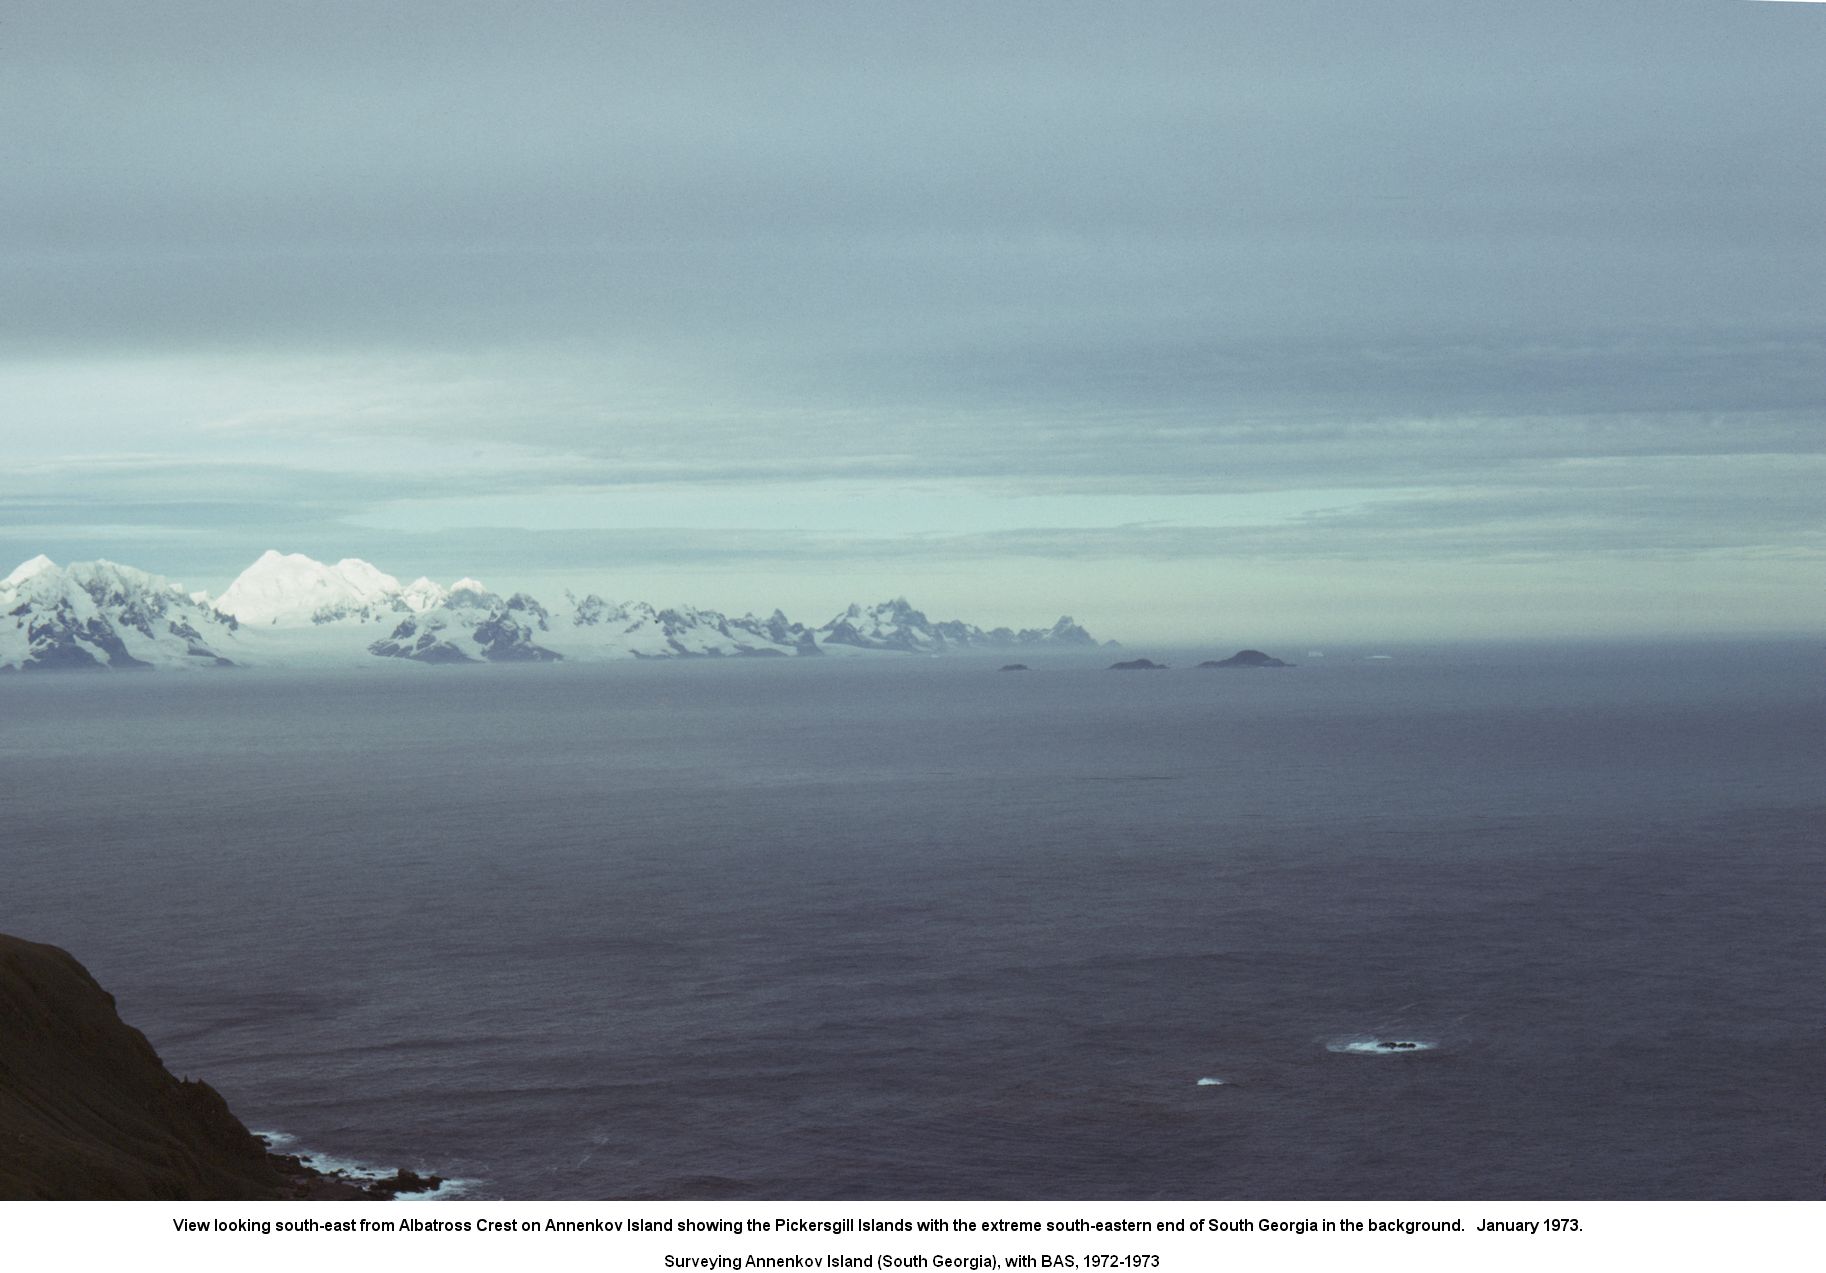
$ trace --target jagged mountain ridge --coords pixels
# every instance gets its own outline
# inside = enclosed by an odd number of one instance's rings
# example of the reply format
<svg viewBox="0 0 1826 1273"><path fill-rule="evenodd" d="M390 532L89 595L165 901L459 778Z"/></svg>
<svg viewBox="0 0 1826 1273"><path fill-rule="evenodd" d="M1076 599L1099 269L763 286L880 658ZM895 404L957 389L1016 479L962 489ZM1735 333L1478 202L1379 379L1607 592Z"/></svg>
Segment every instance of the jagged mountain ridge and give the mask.
<svg viewBox="0 0 1826 1273"><path fill-rule="evenodd" d="M19 566L0 583L0 672L24 669L138 669L190 666L231 667L238 658L238 621L205 602L200 602L163 577L107 561L77 563L61 568L41 554Z"/></svg>
<svg viewBox="0 0 1826 1273"><path fill-rule="evenodd" d="M438 604L400 622L389 636L368 645L368 652L376 656L405 658L430 663L556 661L563 656L537 643L539 635L550 631L550 614L528 594L516 593L504 600L475 581L466 579L456 584Z"/></svg>
<svg viewBox="0 0 1826 1273"><path fill-rule="evenodd" d="M821 654L813 632L776 610L765 620L751 614L734 619L719 611L686 607L657 609L646 603L616 604L590 593L580 600L567 593L571 639L605 650L619 648L636 657L774 657Z"/></svg>
<svg viewBox="0 0 1826 1273"><path fill-rule="evenodd" d="M866 649L895 650L911 653L942 653L952 649L1003 649L1015 646L1051 645L1097 647L1095 639L1068 616L1062 616L1051 629L1027 629L1016 631L1003 627L988 630L956 620L932 622L902 597L866 609L854 604L817 631L826 644L844 644Z"/></svg>
<svg viewBox="0 0 1826 1273"><path fill-rule="evenodd" d="M956 620L933 621L902 597L867 607L853 605L817 629L791 620L778 608L765 618L690 607L664 608L567 593L556 609L521 591L504 596L467 577L445 588L424 577L406 585L363 560L348 557L332 565L269 549L213 601L204 593L188 594L162 577L108 562L77 563L62 569L41 555L17 568L0 586L0 669L184 667L367 661L371 657L430 663L521 662L639 658L802 657L836 653L937 653L1039 645L1095 647L1096 640L1066 616L1049 629L985 629Z"/></svg>

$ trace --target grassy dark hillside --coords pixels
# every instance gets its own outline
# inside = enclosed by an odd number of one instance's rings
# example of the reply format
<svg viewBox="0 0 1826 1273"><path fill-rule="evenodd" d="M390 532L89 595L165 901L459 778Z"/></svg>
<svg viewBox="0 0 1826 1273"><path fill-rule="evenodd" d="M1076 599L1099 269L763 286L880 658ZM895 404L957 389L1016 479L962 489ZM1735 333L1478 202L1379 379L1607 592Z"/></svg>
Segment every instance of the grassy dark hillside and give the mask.
<svg viewBox="0 0 1826 1273"><path fill-rule="evenodd" d="M220 1095L205 1082L180 1080L167 1071L145 1036L119 1019L113 999L71 955L55 947L0 934L0 1199L270 1199L307 1196L366 1196L303 1168L294 1160L275 1156L235 1118Z"/></svg>

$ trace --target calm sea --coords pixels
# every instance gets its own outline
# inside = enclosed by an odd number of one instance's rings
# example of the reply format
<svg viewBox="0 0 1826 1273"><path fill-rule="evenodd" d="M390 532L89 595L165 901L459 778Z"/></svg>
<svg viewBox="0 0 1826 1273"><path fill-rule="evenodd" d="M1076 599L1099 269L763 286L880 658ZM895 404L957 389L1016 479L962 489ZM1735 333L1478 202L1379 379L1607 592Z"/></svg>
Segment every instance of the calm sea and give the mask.
<svg viewBox="0 0 1826 1273"><path fill-rule="evenodd" d="M471 1196L511 1198L1405 1198L1820 1197L1826 1155L1826 656L1817 644L1400 648L1378 661L1340 650L1283 671L1193 671L1182 654L1169 672L1109 673L1107 655L1037 661L1024 675L968 658L504 668L384 668L343 676L169 675L5 679L0 689L0 929L71 949L178 1072L213 1082L250 1126L287 1133L305 1150L464 1178Z"/></svg>

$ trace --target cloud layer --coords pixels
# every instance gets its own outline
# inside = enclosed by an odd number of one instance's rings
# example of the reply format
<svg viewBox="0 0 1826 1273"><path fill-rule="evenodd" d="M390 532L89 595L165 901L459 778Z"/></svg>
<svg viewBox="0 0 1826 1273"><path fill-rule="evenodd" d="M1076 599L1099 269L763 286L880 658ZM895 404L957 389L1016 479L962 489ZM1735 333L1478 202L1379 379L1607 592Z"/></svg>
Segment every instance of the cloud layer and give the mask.
<svg viewBox="0 0 1826 1273"><path fill-rule="evenodd" d="M1280 582L1255 603L1297 615L1341 560L1437 581L1437 605L1402 611L1414 632L1459 630L1478 583L1453 563L1567 562L1621 583L1649 557L1689 573L1682 597L1727 628L1817 625L1818 493L1826 418L1826 175L1815 155L1826 25L1811 6L1089 5L922 6L898 12L837 6L22 4L0 29L0 185L0 441L0 552L114 556L217 583L265 546L378 555L415 574L467 550L546 577L732 586L733 569L815 612L827 581L878 572L887 592L918 580L967 604L1004 595L1041 560L1063 606L1094 608L1134 561L1161 590L1202 588L1270 561ZM1731 572L1768 581L1747 611ZM1163 602L1160 627L1196 622Z"/></svg>

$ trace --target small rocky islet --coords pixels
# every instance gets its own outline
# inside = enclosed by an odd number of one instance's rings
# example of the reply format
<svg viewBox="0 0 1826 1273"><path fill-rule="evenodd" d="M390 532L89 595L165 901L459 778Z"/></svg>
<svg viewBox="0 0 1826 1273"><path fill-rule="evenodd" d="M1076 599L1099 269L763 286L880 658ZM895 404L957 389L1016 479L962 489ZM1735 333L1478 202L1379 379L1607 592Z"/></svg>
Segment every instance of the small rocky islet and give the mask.
<svg viewBox="0 0 1826 1273"><path fill-rule="evenodd" d="M1295 666L1255 649L1243 649L1228 658L1220 660L1208 660L1197 664L1199 668L1225 669L1234 668L1281 668Z"/></svg>
<svg viewBox="0 0 1826 1273"><path fill-rule="evenodd" d="M1203 669L1260 668L1282 668L1296 666L1258 650L1244 649L1229 657L1221 660L1208 660L1198 663L1195 667ZM1108 670L1130 671L1149 670L1168 670L1170 666L1144 657L1113 663Z"/></svg>

